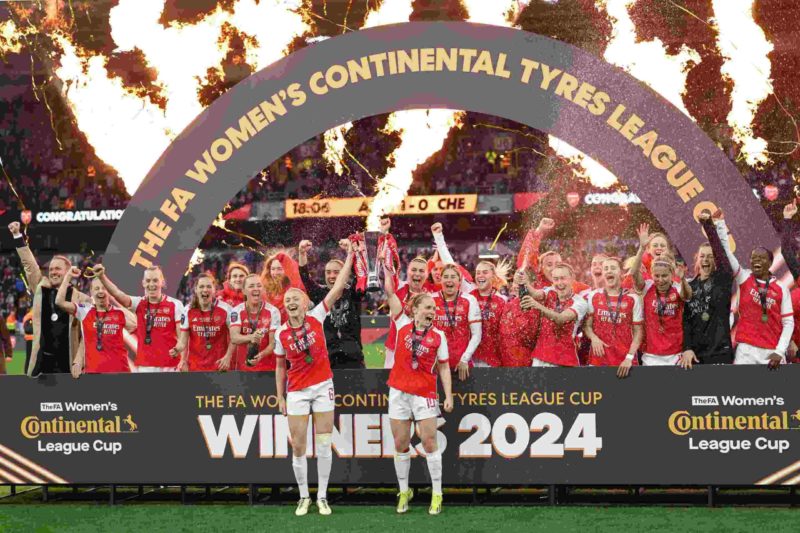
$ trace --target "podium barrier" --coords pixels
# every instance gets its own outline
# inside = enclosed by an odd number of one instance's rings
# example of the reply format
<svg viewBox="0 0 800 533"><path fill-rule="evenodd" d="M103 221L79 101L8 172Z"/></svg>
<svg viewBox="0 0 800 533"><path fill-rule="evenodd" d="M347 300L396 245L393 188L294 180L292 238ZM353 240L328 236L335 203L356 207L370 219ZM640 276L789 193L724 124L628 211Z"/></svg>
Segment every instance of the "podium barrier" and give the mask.
<svg viewBox="0 0 800 533"><path fill-rule="evenodd" d="M438 438L443 454L445 486L594 485L796 485L800 479L800 397L797 387L800 367L788 365L773 373L764 367L697 367L689 372L676 368L634 368L628 380L618 380L613 369L474 369L467 382L454 382L455 409L439 418ZM244 373L192 374L88 375L75 380L67 374L37 378L4 376L0 390L0 484L294 485L286 419L277 412L274 375ZM343 370L334 375L337 406L331 484L341 486L394 485L393 442L387 412L387 370ZM411 483L427 484L427 470L423 460L412 459ZM418 439L411 440L414 456L424 455ZM309 465L310 483L316 482L314 460ZM308 455L313 458L313 438L309 432Z"/></svg>

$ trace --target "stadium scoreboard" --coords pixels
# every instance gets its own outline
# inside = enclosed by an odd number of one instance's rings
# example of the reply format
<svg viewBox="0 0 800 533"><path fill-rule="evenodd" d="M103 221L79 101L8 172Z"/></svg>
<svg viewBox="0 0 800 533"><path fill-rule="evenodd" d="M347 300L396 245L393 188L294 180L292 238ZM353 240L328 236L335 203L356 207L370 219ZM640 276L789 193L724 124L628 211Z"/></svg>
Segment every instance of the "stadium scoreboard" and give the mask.
<svg viewBox="0 0 800 533"><path fill-rule="evenodd" d="M285 215L286 219L301 218L356 217L365 217L369 215L371 206L374 201L374 197L360 197L356 198L316 198L301 200L291 199L285 201ZM439 195L407 196L391 214L401 215L444 214L472 213L476 211L478 194L456 194L454 195Z"/></svg>

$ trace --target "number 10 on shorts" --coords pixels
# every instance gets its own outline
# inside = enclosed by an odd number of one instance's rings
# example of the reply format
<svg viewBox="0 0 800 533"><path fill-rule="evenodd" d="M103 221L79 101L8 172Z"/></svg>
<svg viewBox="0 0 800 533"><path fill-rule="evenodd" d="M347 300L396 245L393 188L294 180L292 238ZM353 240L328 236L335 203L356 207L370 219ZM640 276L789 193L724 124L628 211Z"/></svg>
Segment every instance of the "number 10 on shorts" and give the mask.
<svg viewBox="0 0 800 533"><path fill-rule="evenodd" d="M579 413L563 440L559 442L565 427L560 417L554 413L545 412L537 414L529 423L518 413L504 413L493 422L485 415L478 413L470 413L463 417L459 425L459 432L473 432L459 447L459 458L489 458L495 453L506 458L517 458L529 451L530 458L563 458L566 451L582 452L583 458L595 458L602 447L602 438L596 435L596 415L592 413ZM532 437L532 432L538 436Z"/></svg>

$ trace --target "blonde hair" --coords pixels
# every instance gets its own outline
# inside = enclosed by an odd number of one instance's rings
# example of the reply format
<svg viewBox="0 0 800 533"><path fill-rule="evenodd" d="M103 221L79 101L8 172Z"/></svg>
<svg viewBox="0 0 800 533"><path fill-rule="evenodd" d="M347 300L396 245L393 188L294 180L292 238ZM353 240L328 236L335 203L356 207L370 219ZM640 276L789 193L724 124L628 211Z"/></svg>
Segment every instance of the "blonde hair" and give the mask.
<svg viewBox="0 0 800 533"><path fill-rule="evenodd" d="M711 248L713 256L713 248L710 243L703 243L698 247L698 251L695 253L694 260L694 270L695 276L700 276L701 272L700 259L699 257L701 248ZM711 260L710 269L711 273L716 272L716 256Z"/></svg>
<svg viewBox="0 0 800 533"><path fill-rule="evenodd" d="M432 299L431 295L427 293L419 293L411 297L409 301L409 306L412 311L416 309L420 306L422 301L429 298Z"/></svg>
<svg viewBox="0 0 800 533"><path fill-rule="evenodd" d="M496 264L486 260L482 260L476 265L476 269L482 265L490 267L492 270L494 275L494 279L492 284L495 289L499 289L507 285L509 276L511 269L511 262L506 258L502 259Z"/></svg>
<svg viewBox="0 0 800 533"><path fill-rule="evenodd" d="M575 274L573 267L567 263L563 262L561 262L554 266L553 271L557 269L563 269L567 270L570 274L570 275L574 280Z"/></svg>
<svg viewBox="0 0 800 533"><path fill-rule="evenodd" d="M161 279L162 283L162 288L166 288L166 280L162 269L159 265L153 264L153 265L146 267L144 271L143 278L147 272L151 272L158 271L160 274Z"/></svg>
<svg viewBox="0 0 800 533"><path fill-rule="evenodd" d="M441 273L442 277L446 271L449 270L453 270L458 275L459 279L462 279L462 274L460 270L456 264L450 263L443 266Z"/></svg>

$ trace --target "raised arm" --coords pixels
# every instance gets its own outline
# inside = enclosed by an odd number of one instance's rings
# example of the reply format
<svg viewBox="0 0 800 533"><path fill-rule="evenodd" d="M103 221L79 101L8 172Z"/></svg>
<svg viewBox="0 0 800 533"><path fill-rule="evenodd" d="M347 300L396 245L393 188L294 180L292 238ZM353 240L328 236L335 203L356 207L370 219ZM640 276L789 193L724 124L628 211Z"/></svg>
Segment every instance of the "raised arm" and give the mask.
<svg viewBox="0 0 800 533"><path fill-rule="evenodd" d="M394 286L394 277L390 271L384 268L384 287L387 298L387 303L389 307L390 315L390 319L393 319L401 313L403 309L402 303L396 294Z"/></svg>
<svg viewBox="0 0 800 533"><path fill-rule="evenodd" d="M715 262L718 270L731 275L734 273L716 230L715 225L715 219L705 210L699 217L700 224L703 229L713 253Z"/></svg>
<svg viewBox="0 0 800 533"><path fill-rule="evenodd" d="M649 224L644 223L639 226L637 233L639 240L639 248L633 262L631 269L631 274L633 278L636 291L641 292L644 290L645 282L641 272L642 258L650 239L649 232Z"/></svg>
<svg viewBox="0 0 800 533"><path fill-rule="evenodd" d="M69 286L72 280L81 276L81 271L76 267L71 267L69 271L64 276L57 292L55 301L56 305L66 312L72 315L76 314L77 308L76 304L66 299L66 294Z"/></svg>
<svg viewBox="0 0 800 533"><path fill-rule="evenodd" d="M716 230L719 240L733 272L735 276L741 271L741 267L736 257L731 250L729 242L728 228L727 228L722 211L718 210L713 216L715 223Z"/></svg>
<svg viewBox="0 0 800 533"><path fill-rule="evenodd" d="M341 296L346 286L352 272L353 258L354 254L351 248L348 252L347 258L333 286L324 298L324 302L327 309L330 309Z"/></svg>
<svg viewBox="0 0 800 533"><path fill-rule="evenodd" d="M132 301L131 297L116 286L107 275L102 264L96 264L93 268L96 277L98 277L113 298L117 300L119 304L126 308L131 309L132 305Z"/></svg>
<svg viewBox="0 0 800 533"><path fill-rule="evenodd" d="M782 254L788 268L794 279L800 278L800 263L797 258L797 252L795 244L795 238L797 231L797 225L792 218L798 213L797 198L784 207L783 215L784 219L784 227L781 233L781 240Z"/></svg>
<svg viewBox="0 0 800 533"><path fill-rule="evenodd" d="M21 231L21 227L20 222L11 222L8 226L12 236L16 250L19 256L31 291L34 291L42 279L41 270Z"/></svg>

